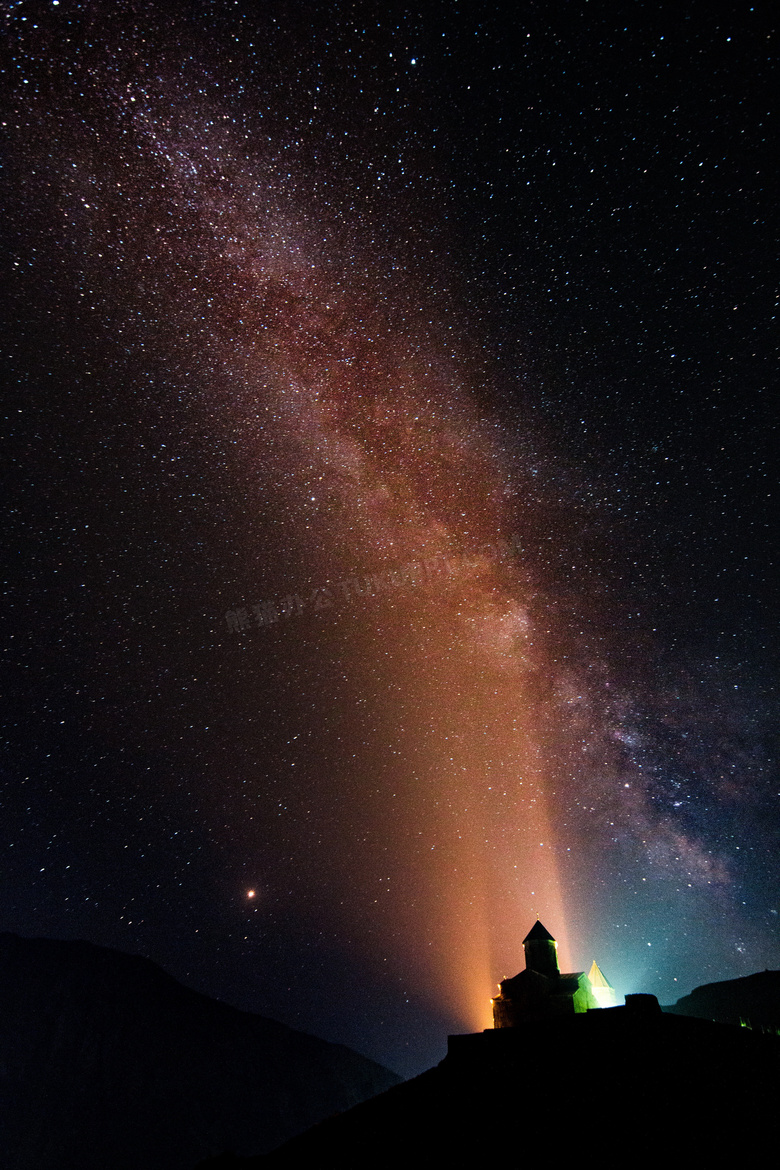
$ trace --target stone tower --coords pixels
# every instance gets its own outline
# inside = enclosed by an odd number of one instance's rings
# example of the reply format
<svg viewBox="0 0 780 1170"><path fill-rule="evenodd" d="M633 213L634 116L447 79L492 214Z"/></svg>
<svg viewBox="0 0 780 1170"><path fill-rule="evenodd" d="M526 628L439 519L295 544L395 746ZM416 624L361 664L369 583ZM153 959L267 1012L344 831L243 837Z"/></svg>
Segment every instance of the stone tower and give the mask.
<svg viewBox="0 0 780 1170"><path fill-rule="evenodd" d="M546 976L554 978L560 974L556 941L538 919L523 941L526 969L534 971Z"/></svg>

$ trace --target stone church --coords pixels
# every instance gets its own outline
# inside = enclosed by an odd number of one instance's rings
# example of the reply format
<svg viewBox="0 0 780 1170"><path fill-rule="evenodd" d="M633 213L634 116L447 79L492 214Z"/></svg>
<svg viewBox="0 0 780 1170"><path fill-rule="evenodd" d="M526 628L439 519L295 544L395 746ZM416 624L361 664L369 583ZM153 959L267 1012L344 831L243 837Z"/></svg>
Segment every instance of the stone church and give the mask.
<svg viewBox="0 0 780 1170"><path fill-rule="evenodd" d="M562 973L559 967L556 941L538 919L523 941L526 968L517 975L500 983L499 994L493 1001L494 1028L514 1028L530 1022L575 1014L615 1005L616 1000L614 991L594 961L589 972Z"/></svg>

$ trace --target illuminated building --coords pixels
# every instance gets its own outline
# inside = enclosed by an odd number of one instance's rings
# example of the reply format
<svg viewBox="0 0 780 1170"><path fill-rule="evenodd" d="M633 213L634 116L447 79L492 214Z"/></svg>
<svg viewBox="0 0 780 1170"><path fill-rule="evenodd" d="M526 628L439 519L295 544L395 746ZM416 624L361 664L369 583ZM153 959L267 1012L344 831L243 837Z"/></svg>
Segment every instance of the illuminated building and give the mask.
<svg viewBox="0 0 780 1170"><path fill-rule="evenodd" d="M538 919L523 941L526 966L524 971L499 983L499 994L493 1001L494 1029L513 1028L535 1021L581 1013L594 1009L615 1006L615 993L594 961L589 974L582 972L562 973L559 968L556 941Z"/></svg>

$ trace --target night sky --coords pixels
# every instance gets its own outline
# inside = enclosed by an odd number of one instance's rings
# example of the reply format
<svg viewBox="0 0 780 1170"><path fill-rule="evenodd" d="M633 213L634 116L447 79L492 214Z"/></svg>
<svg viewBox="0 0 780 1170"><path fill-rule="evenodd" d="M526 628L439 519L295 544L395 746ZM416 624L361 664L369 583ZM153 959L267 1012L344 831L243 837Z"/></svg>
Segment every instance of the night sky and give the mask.
<svg viewBox="0 0 780 1170"><path fill-rule="evenodd" d="M557 938L568 969L599 963L619 992L650 991L669 1003L700 983L780 967L780 783L773 765L776 664L770 457L774 440L772 128L774 31L770 6L625 3L426 4L425 14L391 3L21 3L8 5L2 81L7 180L3 232L6 538L0 928L32 936L79 938L149 956L191 987L354 1048L408 1075L442 1057L448 1033L486 1027L496 983L523 967L521 940L538 915Z"/></svg>

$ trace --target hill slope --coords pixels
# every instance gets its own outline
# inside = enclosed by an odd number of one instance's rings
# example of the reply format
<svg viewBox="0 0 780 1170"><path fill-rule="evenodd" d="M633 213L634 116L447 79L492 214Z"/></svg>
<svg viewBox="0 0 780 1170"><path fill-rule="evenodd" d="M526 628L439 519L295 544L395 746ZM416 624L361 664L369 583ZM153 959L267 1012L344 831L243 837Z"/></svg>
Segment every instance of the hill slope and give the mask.
<svg viewBox="0 0 780 1170"><path fill-rule="evenodd" d="M267 1151L326 1117L355 1105L399 1082L398 1076L348 1049L302 1034L268 1019L245 1013L187 989L148 960L80 942L24 939L2 933L0 949L0 1162L15 1170L187 1170L203 1158L229 1148L245 1155Z"/></svg>
<svg viewBox="0 0 780 1170"><path fill-rule="evenodd" d="M743 1028L662 1014L656 1005L651 1011L616 1008L451 1039L449 1054L437 1067L339 1116L327 1120L264 1157L246 1160L227 1156L206 1162L200 1170L290 1170L302 1167L369 1167L373 1170L428 1170L432 1167L500 1167L504 1170L526 1170L530 1166L586 1165L591 1161L615 1164L702 1166L759 1151L774 1132L780 1077L780 1039Z"/></svg>
<svg viewBox="0 0 780 1170"><path fill-rule="evenodd" d="M749 976L706 984L695 988L690 994L680 998L674 1005L664 1007L664 1011L674 1014L713 1020L722 1023L739 1024L743 1021L755 1029L780 1029L780 971L767 970Z"/></svg>

